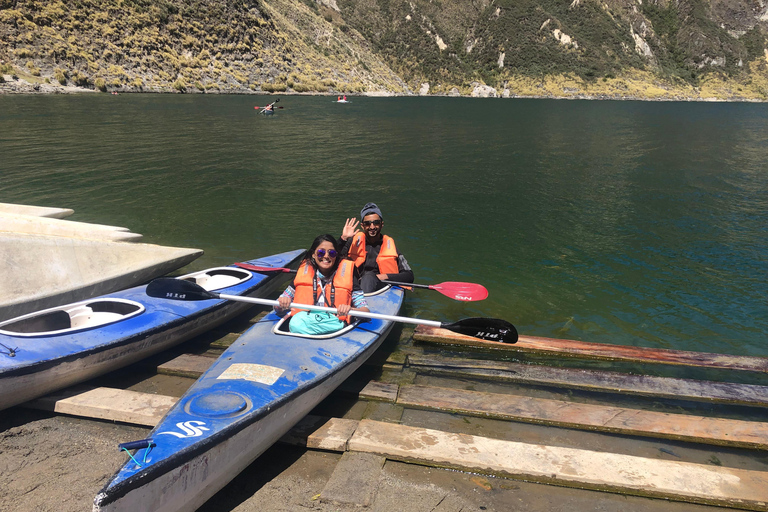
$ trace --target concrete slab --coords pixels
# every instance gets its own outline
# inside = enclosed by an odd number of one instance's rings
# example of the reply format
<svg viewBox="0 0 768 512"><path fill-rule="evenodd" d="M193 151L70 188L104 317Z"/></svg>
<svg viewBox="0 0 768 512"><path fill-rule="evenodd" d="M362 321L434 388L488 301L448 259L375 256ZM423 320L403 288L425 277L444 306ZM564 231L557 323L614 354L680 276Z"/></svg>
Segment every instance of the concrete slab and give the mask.
<svg viewBox="0 0 768 512"><path fill-rule="evenodd" d="M536 482L698 503L764 511L768 509L768 473L599 452L498 440L463 434L456 434L421 428L362 420L349 442L349 450L378 454L394 460L447 467L511 477Z"/></svg>
<svg viewBox="0 0 768 512"><path fill-rule="evenodd" d="M369 506L373 501L376 489L379 481L381 470L387 458L369 453L345 452L342 456L329 480L320 495L321 501L337 504L350 504L365 507Z"/></svg>
<svg viewBox="0 0 768 512"><path fill-rule="evenodd" d="M131 233L128 228L79 222L28 215L14 214L0 212L0 231L68 237L121 242L136 242L142 239L142 234Z"/></svg>
<svg viewBox="0 0 768 512"><path fill-rule="evenodd" d="M126 243L15 233L1 232L0 237L0 260L4 265L4 271L0 273L0 321L36 311L101 295L140 284L184 266L203 254L202 250L159 246L150 244Z"/></svg>
<svg viewBox="0 0 768 512"><path fill-rule="evenodd" d="M44 207L27 205L23 205L7 203L0 203L0 212L6 213L30 215L51 218L63 218L73 214L74 210L66 208Z"/></svg>

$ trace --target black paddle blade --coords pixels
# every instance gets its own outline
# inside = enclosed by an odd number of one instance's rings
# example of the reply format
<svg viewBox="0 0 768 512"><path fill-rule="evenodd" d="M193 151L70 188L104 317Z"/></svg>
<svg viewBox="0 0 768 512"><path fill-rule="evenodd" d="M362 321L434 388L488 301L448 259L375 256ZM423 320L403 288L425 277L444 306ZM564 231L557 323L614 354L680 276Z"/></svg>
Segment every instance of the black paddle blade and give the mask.
<svg viewBox="0 0 768 512"><path fill-rule="evenodd" d="M441 327L461 334L478 338L485 340L512 344L517 342L518 338L518 333L514 325L504 320L491 318L485 318L478 317L463 319L450 324L444 323Z"/></svg>
<svg viewBox="0 0 768 512"><path fill-rule="evenodd" d="M146 289L147 295L157 298L186 301L195 301L213 299L218 298L218 294L210 292L193 282L179 279L169 278L159 278L150 282Z"/></svg>

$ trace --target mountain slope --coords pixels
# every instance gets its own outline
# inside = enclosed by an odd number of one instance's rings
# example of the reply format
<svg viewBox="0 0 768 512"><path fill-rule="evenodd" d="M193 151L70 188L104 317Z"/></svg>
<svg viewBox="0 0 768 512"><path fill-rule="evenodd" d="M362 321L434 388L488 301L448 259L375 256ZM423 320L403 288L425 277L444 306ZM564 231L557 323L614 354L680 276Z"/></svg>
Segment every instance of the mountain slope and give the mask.
<svg viewBox="0 0 768 512"><path fill-rule="evenodd" d="M765 30L768 19L768 7L760 0L517 0L321 0L322 4L311 0L74 0L69 2L36 0L0 0L0 55L6 70L36 80L108 90L207 92L351 92L389 94L427 93L442 94L689 98L768 99L768 69Z"/></svg>

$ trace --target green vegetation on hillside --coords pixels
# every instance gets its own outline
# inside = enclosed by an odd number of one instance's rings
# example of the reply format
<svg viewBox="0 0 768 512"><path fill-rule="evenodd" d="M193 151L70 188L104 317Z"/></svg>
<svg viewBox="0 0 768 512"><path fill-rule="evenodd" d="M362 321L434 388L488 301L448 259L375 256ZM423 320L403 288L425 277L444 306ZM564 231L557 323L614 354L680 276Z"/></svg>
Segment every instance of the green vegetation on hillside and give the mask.
<svg viewBox="0 0 768 512"><path fill-rule="evenodd" d="M418 90L427 82L433 95L453 91L468 95L479 84L515 94L630 96L674 98L696 96L706 89L717 97L768 99L768 68L765 33L754 9L744 0L730 8L717 4L718 12L705 0L427 0L329 0L324 4L311 0L0 0L0 59L28 79L106 90L189 92L294 92L298 93L373 92L405 93Z"/></svg>

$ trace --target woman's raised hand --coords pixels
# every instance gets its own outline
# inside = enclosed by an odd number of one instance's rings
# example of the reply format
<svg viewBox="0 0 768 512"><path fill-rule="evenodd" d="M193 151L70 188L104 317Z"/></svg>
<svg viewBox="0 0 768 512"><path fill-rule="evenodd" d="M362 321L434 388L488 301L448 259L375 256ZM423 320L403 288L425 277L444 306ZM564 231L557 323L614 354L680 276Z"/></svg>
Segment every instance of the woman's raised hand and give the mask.
<svg viewBox="0 0 768 512"><path fill-rule="evenodd" d="M357 228L360 222L355 218L348 218L344 226L341 237L345 241L349 239L354 236L357 231Z"/></svg>

